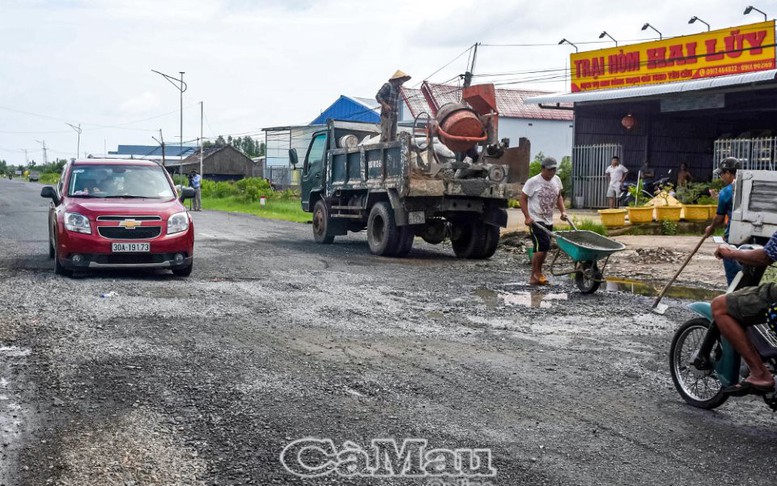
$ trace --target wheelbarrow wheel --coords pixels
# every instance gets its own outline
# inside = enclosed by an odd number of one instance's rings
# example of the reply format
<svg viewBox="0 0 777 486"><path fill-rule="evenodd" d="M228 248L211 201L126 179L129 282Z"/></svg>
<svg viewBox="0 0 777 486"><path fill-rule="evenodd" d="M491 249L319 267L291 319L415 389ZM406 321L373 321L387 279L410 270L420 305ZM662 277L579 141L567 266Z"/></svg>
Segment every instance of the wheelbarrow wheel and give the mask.
<svg viewBox="0 0 777 486"><path fill-rule="evenodd" d="M577 263L577 272L575 275L575 281L578 288L583 294L592 294L599 288L602 278L602 274L595 261L586 261Z"/></svg>

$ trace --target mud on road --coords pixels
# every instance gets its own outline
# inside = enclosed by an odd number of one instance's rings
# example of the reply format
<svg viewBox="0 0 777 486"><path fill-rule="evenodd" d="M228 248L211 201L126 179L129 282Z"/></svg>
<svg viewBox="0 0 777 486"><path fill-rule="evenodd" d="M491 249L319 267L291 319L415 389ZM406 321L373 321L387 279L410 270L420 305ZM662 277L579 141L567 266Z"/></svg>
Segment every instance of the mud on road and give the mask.
<svg viewBox="0 0 777 486"><path fill-rule="evenodd" d="M19 186L0 185L0 302L0 485L158 485L307 484L384 485L431 484L428 479L339 477L299 479L284 469L278 457L285 446L299 438L316 437L366 446L375 438L424 438L432 448L490 448L496 477L483 478L496 485L734 484L763 483L774 477L777 428L772 413L754 398L732 400L714 413L686 407L672 387L666 356L673 330L688 317L676 298L665 317L649 313L650 297L603 289L591 296L579 295L569 280L556 278L548 288L528 288L525 254L500 248L493 259L484 262L454 260L451 249L418 243L407 260L372 257L362 234L336 240L333 245L314 245L308 226L205 211L194 215L198 238L194 273L186 280L162 273L98 273L68 279L54 276L46 254L45 201Z"/></svg>

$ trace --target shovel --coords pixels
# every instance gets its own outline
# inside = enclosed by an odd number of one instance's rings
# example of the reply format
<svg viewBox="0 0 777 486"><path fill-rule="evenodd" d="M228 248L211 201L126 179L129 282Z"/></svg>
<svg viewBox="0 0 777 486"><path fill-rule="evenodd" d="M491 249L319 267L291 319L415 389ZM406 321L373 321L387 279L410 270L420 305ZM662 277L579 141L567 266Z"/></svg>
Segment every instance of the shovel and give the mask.
<svg viewBox="0 0 777 486"><path fill-rule="evenodd" d="M669 307L664 304L659 303L667 291L677 278L701 246L708 236L705 234L698 243L691 253L690 253L677 272L672 278L664 287L659 294L652 306L652 312L663 315Z"/></svg>

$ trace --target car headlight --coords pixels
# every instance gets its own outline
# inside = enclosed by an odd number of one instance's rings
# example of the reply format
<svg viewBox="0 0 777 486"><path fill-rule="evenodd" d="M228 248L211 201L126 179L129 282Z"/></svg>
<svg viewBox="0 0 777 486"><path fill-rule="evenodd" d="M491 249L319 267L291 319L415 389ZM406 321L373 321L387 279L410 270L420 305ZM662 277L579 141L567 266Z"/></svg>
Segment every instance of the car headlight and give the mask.
<svg viewBox="0 0 777 486"><path fill-rule="evenodd" d="M169 217L167 225L167 234L173 234L185 231L189 228L189 218L188 214L185 210L184 212L175 213Z"/></svg>
<svg viewBox="0 0 777 486"><path fill-rule="evenodd" d="M64 212L64 220L65 228L70 231L88 234L91 234L91 227L88 218L78 213Z"/></svg>

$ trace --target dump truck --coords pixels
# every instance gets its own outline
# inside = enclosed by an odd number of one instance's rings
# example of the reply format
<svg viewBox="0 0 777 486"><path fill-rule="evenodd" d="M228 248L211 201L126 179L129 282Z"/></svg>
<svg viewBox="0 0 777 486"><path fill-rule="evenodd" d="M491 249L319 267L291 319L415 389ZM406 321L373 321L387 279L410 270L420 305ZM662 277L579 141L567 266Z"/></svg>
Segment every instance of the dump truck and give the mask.
<svg viewBox="0 0 777 486"><path fill-rule="evenodd" d="M483 259L491 257L498 246L500 229L506 226L508 200L517 195L528 176L530 142L522 137L518 147L509 147L509 139L498 140L498 116L493 85L480 85L464 88L462 102L443 105L434 115L420 114L415 120L411 131L400 131L395 141L380 142L380 127L376 124L328 120L325 128L313 134L303 160L300 181L302 210L313 213L312 229L315 242L330 245L336 236L366 230L370 250L374 255L404 257L410 252L416 235L431 244L439 244L448 238L455 254L458 258ZM295 149L290 149L290 159L295 168L300 163Z"/></svg>

